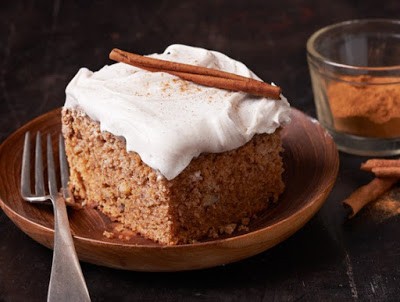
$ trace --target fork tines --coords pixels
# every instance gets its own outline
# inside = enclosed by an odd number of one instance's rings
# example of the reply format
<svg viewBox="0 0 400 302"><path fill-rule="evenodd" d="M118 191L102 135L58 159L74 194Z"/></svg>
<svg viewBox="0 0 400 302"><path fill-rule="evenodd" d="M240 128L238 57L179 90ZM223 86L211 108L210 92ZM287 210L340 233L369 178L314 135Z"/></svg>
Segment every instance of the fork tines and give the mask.
<svg viewBox="0 0 400 302"><path fill-rule="evenodd" d="M51 196L48 194L55 195L59 193L57 185L56 171L55 167L51 135L47 134L47 169L49 194L46 193L44 181L44 175L43 158L41 133L37 131L35 145L35 163L34 167L35 171L34 175L35 177L35 192L32 194L31 187L31 146L30 131L25 134L21 174L21 194L24 199L30 202L39 203L48 200ZM65 151L64 141L61 134L59 137L59 156L61 180L61 190L64 198L70 201L72 200L68 188L69 171Z"/></svg>

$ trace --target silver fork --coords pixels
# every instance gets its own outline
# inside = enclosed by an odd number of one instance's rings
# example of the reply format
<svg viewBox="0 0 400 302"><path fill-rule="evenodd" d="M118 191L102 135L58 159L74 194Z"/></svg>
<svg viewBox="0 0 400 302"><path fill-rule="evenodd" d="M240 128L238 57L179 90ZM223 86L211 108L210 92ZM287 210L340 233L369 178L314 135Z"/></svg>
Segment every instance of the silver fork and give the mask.
<svg viewBox="0 0 400 302"><path fill-rule="evenodd" d="M69 177L68 166L65 153L65 148L63 139L61 134L59 140L59 149L61 184L61 190L57 190L57 184L51 137L49 133L47 136L47 157L48 179L48 195L46 192L44 183L43 162L40 131L36 136L35 159L35 193L31 193L30 170L30 134L28 131L25 136L22 164L21 179L21 192L22 198L32 203L45 203L50 199L54 210L54 248L50 280L48 292L47 301L90 301L90 297L81 269L74 245L69 225L65 200L73 198L67 187Z"/></svg>

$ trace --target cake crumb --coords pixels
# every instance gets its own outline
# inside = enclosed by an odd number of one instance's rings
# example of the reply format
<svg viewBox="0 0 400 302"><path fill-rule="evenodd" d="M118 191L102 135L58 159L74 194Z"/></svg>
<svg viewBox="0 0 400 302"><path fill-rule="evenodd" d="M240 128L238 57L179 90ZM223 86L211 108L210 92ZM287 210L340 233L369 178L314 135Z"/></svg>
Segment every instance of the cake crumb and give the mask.
<svg viewBox="0 0 400 302"><path fill-rule="evenodd" d="M239 226L238 229L239 232L243 231L244 232L248 232L249 231L249 227L245 225L243 225L243 224Z"/></svg>
<svg viewBox="0 0 400 302"><path fill-rule="evenodd" d="M118 233L118 234L117 238L121 240L130 241L132 237L136 235L137 234L133 231L125 227L124 226L124 225L120 223L116 223L113 228L114 234L115 237L117 235L114 233Z"/></svg>
<svg viewBox="0 0 400 302"><path fill-rule="evenodd" d="M103 232L103 236L109 239L111 239L115 238L115 234L113 232L105 231Z"/></svg>
<svg viewBox="0 0 400 302"><path fill-rule="evenodd" d="M218 232L214 229L216 228L210 228L208 233L208 237L210 238L214 238L215 239L219 237Z"/></svg>
<svg viewBox="0 0 400 302"><path fill-rule="evenodd" d="M116 224L114 227L114 231L117 232L122 232L124 230L124 226L121 224Z"/></svg>
<svg viewBox="0 0 400 302"><path fill-rule="evenodd" d="M250 220L250 218L246 217L241 219L241 223L243 226L247 226L249 224Z"/></svg>
<svg viewBox="0 0 400 302"><path fill-rule="evenodd" d="M224 226L220 228L220 233L224 233L229 234L229 235L233 233L237 226L237 224L233 223L231 224L229 224Z"/></svg>

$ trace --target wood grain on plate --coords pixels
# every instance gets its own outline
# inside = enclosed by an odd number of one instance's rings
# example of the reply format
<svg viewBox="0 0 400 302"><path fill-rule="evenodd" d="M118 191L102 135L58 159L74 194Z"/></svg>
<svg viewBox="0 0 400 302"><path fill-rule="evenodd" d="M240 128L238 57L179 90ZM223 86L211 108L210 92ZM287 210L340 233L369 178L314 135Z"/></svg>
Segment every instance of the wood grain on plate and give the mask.
<svg viewBox="0 0 400 302"><path fill-rule="evenodd" d="M130 240L108 239L102 235L105 230L112 231L112 224L109 219L94 209L74 210L69 208L69 219L78 255L81 260L100 265L123 269L143 271L175 271L205 268L237 261L264 251L284 240L303 226L318 210L322 205L333 186L338 172L339 161L336 147L332 139L318 123L297 110L292 109L292 122L283 129L285 176L286 189L277 205L260 214L258 218L250 223L250 232L237 233L232 236L193 244L173 246L164 246L135 235ZM33 120L16 131L0 147L0 205L9 218L24 232L39 243L51 248L53 243L53 216L51 206L30 204L20 198L20 176L23 139L26 131L46 133L50 133L56 138L60 132L60 109L56 109Z"/></svg>

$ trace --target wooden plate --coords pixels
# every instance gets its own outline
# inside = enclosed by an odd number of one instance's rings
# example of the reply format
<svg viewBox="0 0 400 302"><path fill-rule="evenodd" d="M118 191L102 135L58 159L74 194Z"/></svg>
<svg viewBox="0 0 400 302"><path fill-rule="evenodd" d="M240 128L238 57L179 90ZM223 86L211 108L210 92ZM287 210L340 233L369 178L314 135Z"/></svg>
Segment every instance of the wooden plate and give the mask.
<svg viewBox="0 0 400 302"><path fill-rule="evenodd" d="M192 244L173 246L164 246L138 236L133 237L128 241L103 237L104 230L111 230L112 226L107 217L92 209L77 210L69 209L70 223L78 255L81 260L100 265L122 269L144 271L175 271L205 268L237 261L264 251L289 237L298 230L319 210L333 186L338 172L339 161L336 147L332 139L318 123L297 110L292 109L292 123L284 128L283 133L286 190L278 204L259 215L258 219L251 223L249 233L237 233L233 236ZM50 133L56 137L60 131L60 109L56 109L33 120L12 134L0 147L0 205L9 218L24 232L39 243L51 248L53 243L53 216L51 206L30 204L20 198L20 175L23 138L26 131Z"/></svg>

